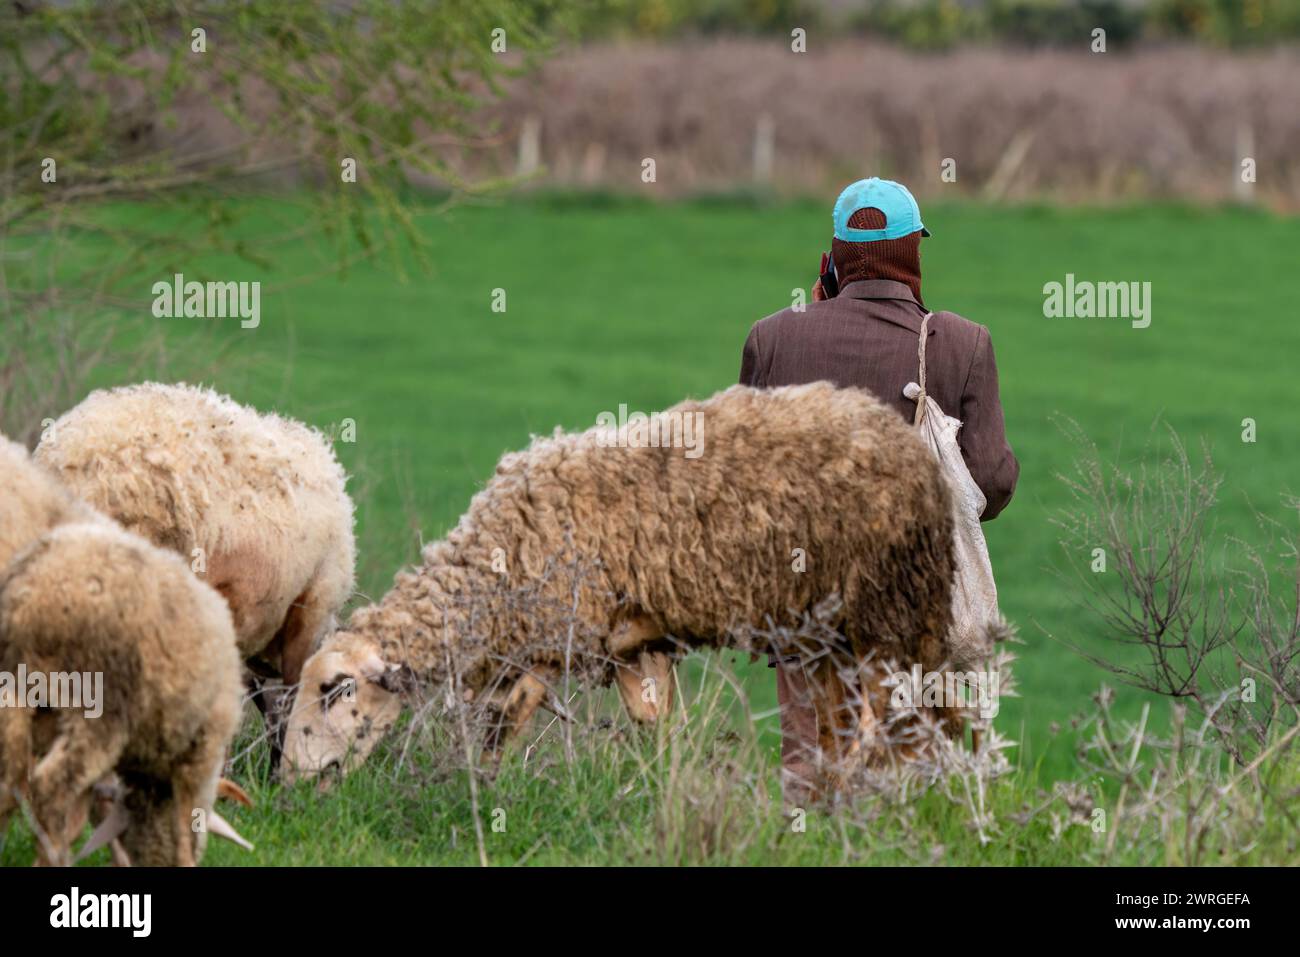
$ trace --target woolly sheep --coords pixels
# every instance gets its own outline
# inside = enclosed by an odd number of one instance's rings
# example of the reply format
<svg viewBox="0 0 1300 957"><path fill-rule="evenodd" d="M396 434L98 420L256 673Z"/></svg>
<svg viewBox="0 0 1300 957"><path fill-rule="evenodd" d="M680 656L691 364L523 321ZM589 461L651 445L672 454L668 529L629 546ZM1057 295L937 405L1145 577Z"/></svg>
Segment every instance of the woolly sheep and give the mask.
<svg viewBox="0 0 1300 957"><path fill-rule="evenodd" d="M0 569L8 564L17 553L57 525L72 521L96 521L99 517L64 488L44 469L33 463L24 447L0 435L0 479L5 490L0 497Z"/></svg>
<svg viewBox="0 0 1300 957"><path fill-rule="evenodd" d="M41 466L33 462L23 447L0 436L0 480L7 492L0 500L0 570L49 530L65 525L90 523L114 529L113 523L77 499ZM87 793L70 805L72 821L85 821L92 803L104 807L108 795L106 814L115 818L114 830L104 832L101 843L112 842L115 860L122 861L126 854L117 838L128 821L125 814L127 800L139 801L141 796L129 793L114 776L110 776L97 783L95 800ZM37 727L38 736L33 739L33 751L38 754L46 753L58 729L53 722L40 722ZM7 788L0 788L0 832L3 828L14 795ZM220 784L224 795L248 803L246 795L235 785L223 780ZM232 839L241 840L222 820L214 824L214 831ZM0 782L5 780L2 748L0 748ZM0 654L3 649L4 632L0 631ZM138 843L142 839L139 830L133 839ZM163 854L156 859L169 860L173 857Z"/></svg>
<svg viewBox="0 0 1300 957"><path fill-rule="evenodd" d="M0 672L15 676L22 665L29 674L96 673L103 675L99 717L87 716L81 708L37 708L21 698L0 706L0 762L5 786L0 791L0 825L19 794L26 797L45 841L41 857L54 864L70 864L70 845L84 825L96 786L120 778L130 819L121 841L132 863L194 865L202 858L208 829L242 842L212 808L225 752L238 723L242 701L239 660L230 613L220 595L197 579L181 559L108 522L62 524L19 555L0 577ZM207 827L193 828L196 812L205 816Z"/></svg>
<svg viewBox="0 0 1300 957"><path fill-rule="evenodd" d="M353 590L355 557L352 504L345 488L346 477L325 435L294 420L255 411L207 388L148 383L96 392L56 421L33 455L54 472L82 499L154 544L178 553L227 600L232 613L239 647L254 672L296 684L303 661Z"/></svg>
<svg viewBox="0 0 1300 957"><path fill-rule="evenodd" d="M0 483L5 491L0 497L0 571L25 549L54 527L67 522L91 522L103 520L97 514L77 500L44 469L32 462L24 447L0 435ZM9 795L0 787L0 833L5 828ZM3 780L3 752L0 748L0 780ZM4 645L0 634L0 651Z"/></svg>
<svg viewBox="0 0 1300 957"><path fill-rule="evenodd" d="M330 636L307 664L285 735L289 778L359 765L400 713L403 690L453 677L466 692L494 693L502 739L521 727L550 694L567 661L580 677L616 685L632 717L651 722L671 704L671 656L680 645L753 648L752 630L797 623L809 611L839 599L835 625L856 663L875 656L936 670L944 663L952 570L950 496L933 458L899 415L864 391L815 384L764 391L735 386L703 402L686 401L643 423L535 439L526 451L506 455L448 538L425 548L420 568L402 572L382 601L355 611L346 629ZM842 757L846 739L869 741L876 725L873 707L860 708L857 731L842 726L843 716L824 713L822 746ZM631 430L653 424L662 437L689 420L702 426L703 452L645 444ZM827 658L816 674L827 690L822 708L844 701ZM480 600L531 588L539 602ZM576 563L591 564L587 577L547 573ZM880 711L883 696L876 687L868 700ZM646 678L664 692L645 696Z"/></svg>

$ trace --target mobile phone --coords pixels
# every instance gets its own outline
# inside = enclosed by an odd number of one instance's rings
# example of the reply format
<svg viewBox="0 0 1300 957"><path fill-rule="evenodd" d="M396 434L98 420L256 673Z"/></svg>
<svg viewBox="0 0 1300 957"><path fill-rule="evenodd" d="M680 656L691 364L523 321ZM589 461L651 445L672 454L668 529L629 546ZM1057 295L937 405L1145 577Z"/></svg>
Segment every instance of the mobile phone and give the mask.
<svg viewBox="0 0 1300 957"><path fill-rule="evenodd" d="M821 259L821 269L820 280L823 291L828 299L836 297L839 291L838 280L831 252L823 252Z"/></svg>

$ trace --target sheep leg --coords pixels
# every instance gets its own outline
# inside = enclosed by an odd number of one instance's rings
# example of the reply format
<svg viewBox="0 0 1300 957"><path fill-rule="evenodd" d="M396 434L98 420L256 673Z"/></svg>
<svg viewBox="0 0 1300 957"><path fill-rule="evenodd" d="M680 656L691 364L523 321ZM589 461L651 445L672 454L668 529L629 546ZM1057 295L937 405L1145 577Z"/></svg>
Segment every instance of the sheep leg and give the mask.
<svg viewBox="0 0 1300 957"><path fill-rule="evenodd" d="M282 630L281 657L281 672L285 685L292 686L299 683L303 666L312 653L318 638L323 631L332 613L327 602L323 601L309 588L300 595L289 608Z"/></svg>
<svg viewBox="0 0 1300 957"><path fill-rule="evenodd" d="M618 661L616 677L617 687L625 709L629 716L638 723L649 724L671 711L675 687L675 678L672 658L667 653L641 651L637 663Z"/></svg>
<svg viewBox="0 0 1300 957"><path fill-rule="evenodd" d="M171 815L171 826L174 845L174 859L166 863L179 867L197 867L196 843L200 841L200 832L195 832L193 824L194 820L193 813L197 806L194 796L196 792L187 780L172 778L173 796L166 811ZM210 804L207 809L197 808L210 814L211 808Z"/></svg>
<svg viewBox="0 0 1300 957"><path fill-rule="evenodd" d="M863 672L859 680L860 695L859 712L856 731L846 753L846 758L857 764L872 760L878 753L880 744L881 728L879 719L873 706L873 699L885 693L880 683L885 679L885 675L876 675L874 680L870 673Z"/></svg>
<svg viewBox="0 0 1300 957"><path fill-rule="evenodd" d="M85 823L89 812L89 792L98 781L112 771L127 740L127 730L113 727L107 722L78 719L67 718L63 730L33 771L30 789L33 815L50 843L48 862L43 851L37 860L65 867L71 864L70 846Z"/></svg>
<svg viewBox="0 0 1300 957"><path fill-rule="evenodd" d="M284 710L283 703L289 690L278 686L272 686L270 679L254 673L248 676L248 688L254 703L262 717L270 753L270 766L273 773L277 770L281 762L284 730Z"/></svg>
<svg viewBox="0 0 1300 957"><path fill-rule="evenodd" d="M646 615L636 615L623 621L613 629L607 639L607 649L615 659L629 659L647 643L661 639L665 630Z"/></svg>
<svg viewBox="0 0 1300 957"><path fill-rule="evenodd" d="M272 687L266 678L261 678L255 700L263 718L269 744L271 769L276 772L281 761L287 713L292 704L293 689L300 681L303 666L314 650L318 638L332 614L329 605L317 597L311 589L307 589L292 602L275 637L262 654L272 671L276 670L276 659L283 687Z"/></svg>
<svg viewBox="0 0 1300 957"><path fill-rule="evenodd" d="M533 672L525 672L514 682L501 705L497 719L489 729L485 743L485 750L498 758L503 747L526 726L545 699L548 691L548 685L542 676L548 676L546 671L537 670Z"/></svg>
<svg viewBox="0 0 1300 957"><path fill-rule="evenodd" d="M92 806L94 813L92 821L97 827L115 813L122 813L122 784L114 777L97 782L93 792ZM109 842L112 865L116 867L130 867L131 862L125 850L119 835ZM77 859L86 853L84 845Z"/></svg>
<svg viewBox="0 0 1300 957"><path fill-rule="evenodd" d="M189 867L196 866L207 843L208 822L216 801L219 777L224 758L224 746L219 737L204 733L192 753L174 769L171 782L172 792L172 823L176 850L174 863L178 866ZM203 823L197 830L194 825L196 819Z"/></svg>
<svg viewBox="0 0 1300 957"><path fill-rule="evenodd" d="M664 638L664 628L647 615L639 614L624 620L612 631L607 640L607 647L616 664L616 683L625 709L630 717L638 723L654 723L671 709L675 687L673 660L667 653L646 651L645 646Z"/></svg>
<svg viewBox="0 0 1300 957"><path fill-rule="evenodd" d="M10 817L17 806L17 801L3 777L3 755L0 755L0 838L4 837L7 832Z"/></svg>
<svg viewBox="0 0 1300 957"><path fill-rule="evenodd" d="M6 833L10 816L19 804L22 790L26 784L34 744L33 737L33 713L31 709L16 707L12 698L0 698L0 837Z"/></svg>

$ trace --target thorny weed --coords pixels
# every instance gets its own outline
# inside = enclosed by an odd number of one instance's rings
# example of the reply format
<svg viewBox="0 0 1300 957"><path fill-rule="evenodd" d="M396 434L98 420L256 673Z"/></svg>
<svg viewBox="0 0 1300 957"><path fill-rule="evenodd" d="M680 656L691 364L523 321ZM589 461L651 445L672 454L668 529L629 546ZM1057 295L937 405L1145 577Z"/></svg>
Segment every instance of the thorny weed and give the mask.
<svg viewBox="0 0 1300 957"><path fill-rule="evenodd" d="M877 761L860 761L837 768L845 786L811 809L784 808L762 733L737 672L722 659L725 654L795 654L810 665L833 658L850 687L843 706L851 710L844 727L852 728L863 700L852 684L868 673L903 671L894 661L849 661L834 623L840 605L833 599L782 624L771 623L731 635L724 652L699 655L677 671L672 710L649 728L636 725L595 688L607 682L614 666L577 614L577 595L592 570L579 562L552 561L539 579L526 587L457 596L470 626L457 642L444 648L447 679L435 685L418 684L409 697L407 717L370 759L367 773L381 776L393 793L414 795L464 782L479 863L490 863L483 832L483 793L515 805L537 793L593 794L572 809L575 816L604 814L630 804L649 804L653 838L643 850L643 859L662 864L741 860L785 834L795 813L834 814L846 855L882 816L906 817L910 803L933 790L958 807L981 842L991 841L997 828L988 803L989 786L1012 768L1006 753L1013 745L984 719L975 720L986 736L978 754L949 737L919 703L891 709L878 730ZM544 659L563 661L563 674L548 687L545 709L517 741L497 755L487 746L499 717L494 704L507 687L506 680ZM493 649L478 628L489 607L545 621L544 638L508 657ZM250 720L242 733L230 773L250 773L269 783L268 731ZM1006 644L1013 630L1001 621L993 629L999 647L987 667L998 671L1002 694L1015 694ZM494 679L472 695L460 683L464 662L488 659ZM647 844L628 833L629 847ZM691 649L679 641L679 655ZM592 780L596 768L605 780Z"/></svg>

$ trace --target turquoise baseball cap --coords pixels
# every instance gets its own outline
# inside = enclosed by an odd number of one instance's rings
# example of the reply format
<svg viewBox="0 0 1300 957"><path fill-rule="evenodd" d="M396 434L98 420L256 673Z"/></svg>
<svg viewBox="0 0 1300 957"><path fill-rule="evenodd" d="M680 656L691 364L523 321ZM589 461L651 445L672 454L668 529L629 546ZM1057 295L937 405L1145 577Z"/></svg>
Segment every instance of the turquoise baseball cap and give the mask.
<svg viewBox="0 0 1300 957"><path fill-rule="evenodd" d="M845 242L867 242L896 239L919 230L924 237L931 235L921 222L919 207L909 190L899 183L874 177L854 182L843 190L836 201L833 211L834 237ZM865 208L877 208L885 215L886 227L879 229L862 229L849 226L849 220L856 211Z"/></svg>

